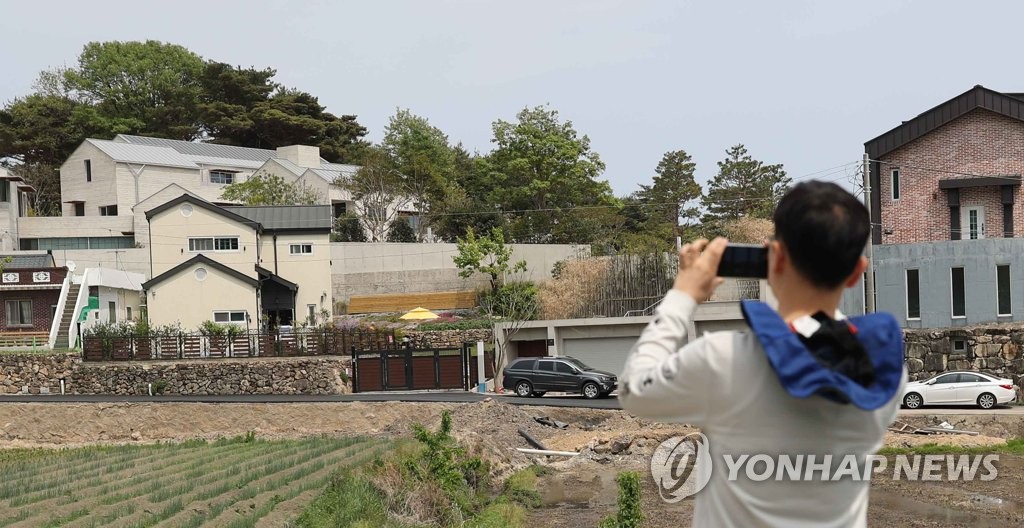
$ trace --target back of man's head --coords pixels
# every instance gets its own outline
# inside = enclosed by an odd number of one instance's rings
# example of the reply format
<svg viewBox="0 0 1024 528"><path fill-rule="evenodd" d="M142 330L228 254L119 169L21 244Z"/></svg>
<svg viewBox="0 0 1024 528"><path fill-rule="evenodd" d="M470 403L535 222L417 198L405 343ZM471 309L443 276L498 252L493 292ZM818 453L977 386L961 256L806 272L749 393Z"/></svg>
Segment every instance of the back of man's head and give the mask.
<svg viewBox="0 0 1024 528"><path fill-rule="evenodd" d="M851 194L834 183L809 181L796 185L781 199L774 213L775 237L783 243L796 270L815 286L824 289L838 288L852 273L865 247L870 231L870 220L865 206Z"/></svg>

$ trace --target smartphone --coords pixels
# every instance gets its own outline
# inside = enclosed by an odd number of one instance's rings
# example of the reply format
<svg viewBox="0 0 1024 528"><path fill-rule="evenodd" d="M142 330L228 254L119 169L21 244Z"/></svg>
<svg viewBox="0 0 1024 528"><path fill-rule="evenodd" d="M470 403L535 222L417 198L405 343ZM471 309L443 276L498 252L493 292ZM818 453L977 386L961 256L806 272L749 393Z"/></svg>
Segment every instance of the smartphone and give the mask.
<svg viewBox="0 0 1024 528"><path fill-rule="evenodd" d="M748 244L728 244L722 256L718 269L717 276L722 277L753 278L766 279L768 270L768 248L762 245Z"/></svg>

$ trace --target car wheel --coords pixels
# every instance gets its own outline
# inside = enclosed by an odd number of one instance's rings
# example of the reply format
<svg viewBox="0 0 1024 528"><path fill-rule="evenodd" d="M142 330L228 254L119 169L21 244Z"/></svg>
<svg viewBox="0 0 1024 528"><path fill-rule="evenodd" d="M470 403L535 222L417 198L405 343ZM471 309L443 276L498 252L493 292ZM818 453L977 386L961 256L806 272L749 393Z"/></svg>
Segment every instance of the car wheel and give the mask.
<svg viewBox="0 0 1024 528"><path fill-rule="evenodd" d="M985 409L992 409L996 405L997 401L994 395L990 393L983 393L978 397L977 402L978 407Z"/></svg>
<svg viewBox="0 0 1024 528"><path fill-rule="evenodd" d="M515 389L517 396L522 397L529 397L533 392L532 387L530 383L526 381L521 381L516 384Z"/></svg>
<svg viewBox="0 0 1024 528"><path fill-rule="evenodd" d="M584 398L589 399L594 399L598 397L600 393L600 390L597 384L593 382L588 382L583 385L582 390L582 394Z"/></svg>
<svg viewBox="0 0 1024 528"><path fill-rule="evenodd" d="M911 409L916 409L921 407L923 403L922 399L920 395L916 393L908 393L904 398L903 404L906 408Z"/></svg>
<svg viewBox="0 0 1024 528"><path fill-rule="evenodd" d="M543 397L546 393L546 391L536 391L531 394L534 397L538 397L536 398Z"/></svg>

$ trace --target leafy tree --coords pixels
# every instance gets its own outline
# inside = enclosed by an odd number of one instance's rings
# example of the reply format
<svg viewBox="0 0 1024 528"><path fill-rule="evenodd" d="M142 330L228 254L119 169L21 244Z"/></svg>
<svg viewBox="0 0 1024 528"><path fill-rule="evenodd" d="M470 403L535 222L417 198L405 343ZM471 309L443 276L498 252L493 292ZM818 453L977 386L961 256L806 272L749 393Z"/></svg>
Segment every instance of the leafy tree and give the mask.
<svg viewBox="0 0 1024 528"><path fill-rule="evenodd" d="M514 223L524 224L520 229L512 228L517 240L561 242L590 242L580 234L564 232L556 239L551 234L560 210L590 205L607 205L613 198L608 183L597 179L605 167L598 154L590 150L590 141L586 135L580 136L569 121L561 122L557 111L544 107L524 108L518 115L515 123L499 120L493 123L495 149L485 158L479 160L477 170L482 172L477 179L481 191L486 189L489 203L498 204L509 211L526 210L534 211L527 215L512 213ZM479 196L470 190L470 195Z"/></svg>
<svg viewBox="0 0 1024 528"><path fill-rule="evenodd" d="M701 197L701 188L694 178L696 165L684 150L666 152L656 167L652 185L642 185L638 195L641 200L653 205L658 220L670 223L676 230L678 234L682 234L682 226L692 223L686 220L695 220L699 214L696 207L686 207L689 203Z"/></svg>
<svg viewBox="0 0 1024 528"><path fill-rule="evenodd" d="M446 194L451 190L455 161L455 153L449 145L447 136L439 129L431 125L427 119L413 114L408 109L399 109L389 120L381 145L383 149L391 158L397 171L403 175L415 207L421 218L427 218L427 213L434 209L434 205L442 203ZM421 229L428 222L420 222Z"/></svg>
<svg viewBox="0 0 1024 528"><path fill-rule="evenodd" d="M358 217L349 213L347 213L335 219L335 224L334 231L331 235L331 242L367 242L367 236L361 222Z"/></svg>
<svg viewBox="0 0 1024 528"><path fill-rule="evenodd" d="M149 40L144 42L93 42L86 44L79 58L77 67L65 70L63 75L65 87L80 100L90 105L82 115L92 123L93 128L114 130L184 140L195 140L200 134L197 107L202 90L201 79L204 68L204 59L182 46Z"/></svg>
<svg viewBox="0 0 1024 528"><path fill-rule="evenodd" d="M720 234L725 223L742 217L763 218L770 218L778 202L788 189L791 182L781 164L767 165L760 161L753 159L741 143L726 151L726 158L718 162L719 172L710 183L702 202L706 210L703 221L710 234Z"/></svg>
<svg viewBox="0 0 1024 528"><path fill-rule="evenodd" d="M205 65L201 81L203 91L198 109L205 137L211 137L215 143L252 147L259 147L260 138L251 114L254 107L267 101L279 85L271 80L277 73L272 69L242 68L219 62L209 62Z"/></svg>
<svg viewBox="0 0 1024 528"><path fill-rule="evenodd" d="M221 195L222 199L239 202L252 206L287 205L315 205L321 203L323 199L319 192L300 183L294 182L287 182L281 177L262 171L258 171L244 181L233 183L225 187Z"/></svg>
<svg viewBox="0 0 1024 528"><path fill-rule="evenodd" d="M406 210L411 200L402 175L395 170L391 160L383 150L378 148L369 149L362 166L352 177L338 180L335 184L346 189L352 194L360 214L360 220L368 235L370 242L381 242L386 239L387 231L392 222L401 212Z"/></svg>
<svg viewBox="0 0 1024 528"><path fill-rule="evenodd" d="M496 295L509 273L522 271L526 270L526 262L521 260L511 264L512 248L506 245L504 234L500 229L494 228L490 233L482 236L477 236L472 229L468 230L465 238L458 240L457 245L458 254L453 257L454 263L460 270L459 274L463 278L469 278L478 272L488 276L491 295Z"/></svg>
<svg viewBox="0 0 1024 528"><path fill-rule="evenodd" d="M417 242L417 236L415 231L410 224L409 219L404 216L400 216L392 220L387 237L387 242L393 242L406 243Z"/></svg>

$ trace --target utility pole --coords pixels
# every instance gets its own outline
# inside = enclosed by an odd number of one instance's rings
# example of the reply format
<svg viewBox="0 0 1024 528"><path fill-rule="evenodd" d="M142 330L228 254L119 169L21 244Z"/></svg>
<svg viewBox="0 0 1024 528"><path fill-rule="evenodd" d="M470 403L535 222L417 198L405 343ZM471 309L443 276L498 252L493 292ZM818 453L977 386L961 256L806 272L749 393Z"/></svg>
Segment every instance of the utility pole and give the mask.
<svg viewBox="0 0 1024 528"><path fill-rule="evenodd" d="M875 288L873 258L873 236L874 226L871 220L871 195L869 155L865 152L863 155L863 169L864 203L868 212L869 222L869 235L865 254L868 263L866 271L865 284L865 313L871 313L875 312Z"/></svg>

